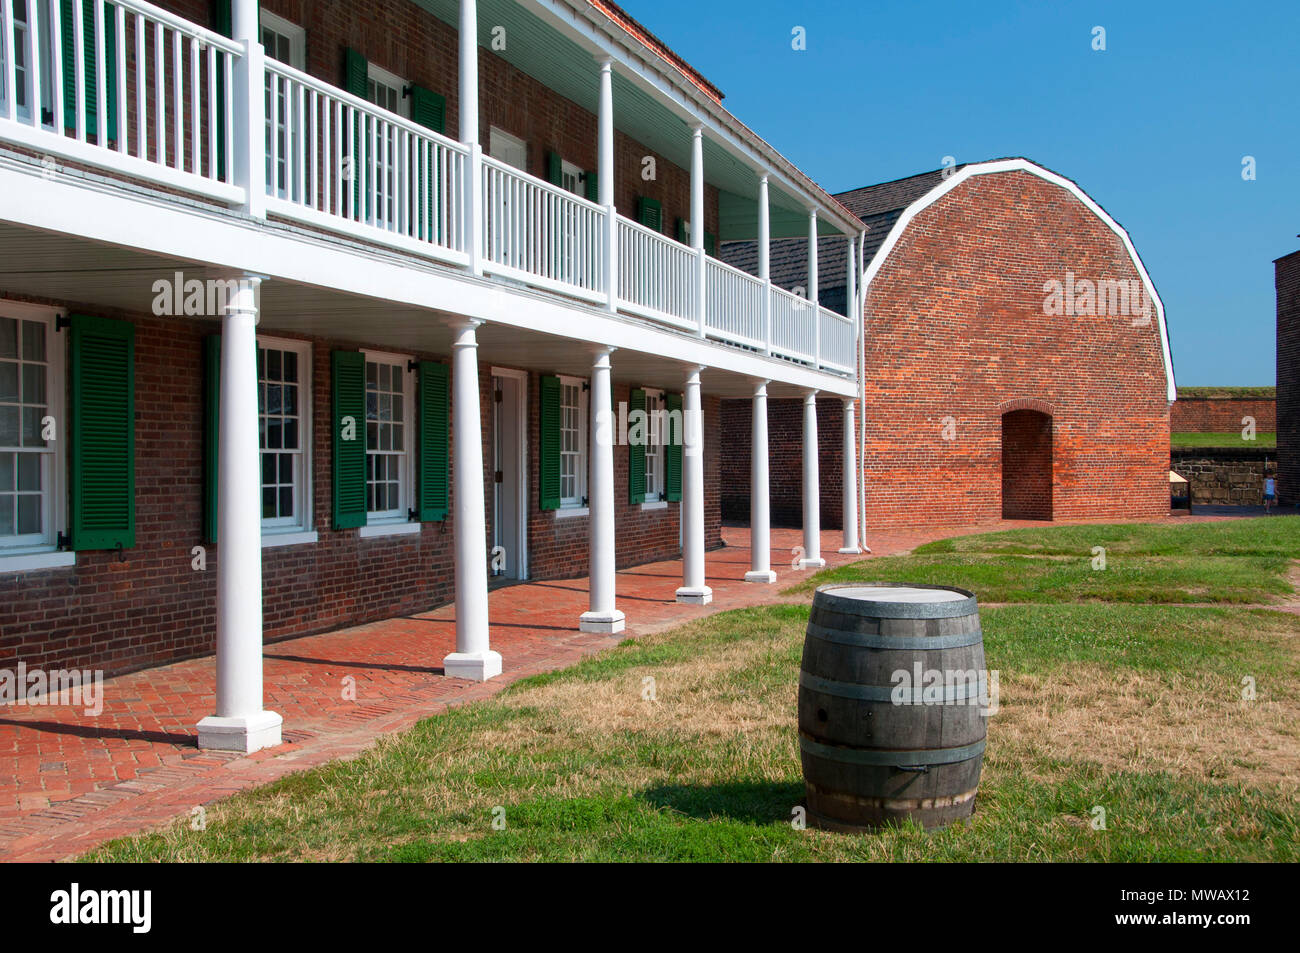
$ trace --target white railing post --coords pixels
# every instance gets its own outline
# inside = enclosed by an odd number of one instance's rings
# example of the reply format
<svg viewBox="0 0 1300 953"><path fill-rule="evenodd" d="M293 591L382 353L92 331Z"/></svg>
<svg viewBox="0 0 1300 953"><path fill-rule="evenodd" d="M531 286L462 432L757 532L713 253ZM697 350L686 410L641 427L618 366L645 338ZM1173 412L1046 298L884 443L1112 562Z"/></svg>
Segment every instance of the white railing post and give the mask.
<svg viewBox="0 0 1300 953"><path fill-rule="evenodd" d="M765 172L759 180L758 231L759 278L763 281L762 318L765 336L765 354L770 356L772 352L772 299L770 273L770 225L769 176Z"/></svg>
<svg viewBox="0 0 1300 953"><path fill-rule="evenodd" d="M458 100L460 140L469 150L465 182L465 242L472 273L479 276L484 272L482 264L484 236L483 154L479 140L479 93L477 7L476 0L460 0L459 33L459 96Z"/></svg>
<svg viewBox="0 0 1300 953"><path fill-rule="evenodd" d="M233 11L233 39L244 47L233 68L232 96L234 136L229 145L235 184L245 190L244 212L254 218L266 218L265 123L264 105L265 87L265 68L264 51L259 39L259 3L255 0L235 0ZM160 148L164 148L164 132L161 122L155 132ZM136 119L142 124L147 120L142 116Z"/></svg>
<svg viewBox="0 0 1300 953"><path fill-rule="evenodd" d="M704 248L704 183L703 160L703 126L698 124L692 127L691 182L691 246L696 256L695 293L699 337L705 337L707 309L706 301L707 287L706 260Z"/></svg>
<svg viewBox="0 0 1300 953"><path fill-rule="evenodd" d="M615 203L615 170L612 77L613 65L611 57L602 57L600 62L598 133L598 203L605 209L604 258L603 281L607 297L606 310L612 313L618 311L618 224Z"/></svg>
<svg viewBox="0 0 1300 953"><path fill-rule="evenodd" d="M811 304L813 317L814 367L820 367L821 359L821 318L819 306L818 269L818 225L817 210L813 207L810 211L808 262L808 298Z"/></svg>

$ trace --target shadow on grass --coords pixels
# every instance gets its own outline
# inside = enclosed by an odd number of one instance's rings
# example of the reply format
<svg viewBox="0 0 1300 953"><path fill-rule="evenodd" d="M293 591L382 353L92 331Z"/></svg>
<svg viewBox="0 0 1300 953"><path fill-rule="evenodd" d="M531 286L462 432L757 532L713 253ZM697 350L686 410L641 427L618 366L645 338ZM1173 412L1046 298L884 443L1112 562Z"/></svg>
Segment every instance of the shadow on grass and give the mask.
<svg viewBox="0 0 1300 953"><path fill-rule="evenodd" d="M757 782L737 782L713 785L667 785L650 788L635 796L655 807L702 820L725 818L749 824L762 825L789 821L793 808L802 804L805 793L803 782Z"/></svg>

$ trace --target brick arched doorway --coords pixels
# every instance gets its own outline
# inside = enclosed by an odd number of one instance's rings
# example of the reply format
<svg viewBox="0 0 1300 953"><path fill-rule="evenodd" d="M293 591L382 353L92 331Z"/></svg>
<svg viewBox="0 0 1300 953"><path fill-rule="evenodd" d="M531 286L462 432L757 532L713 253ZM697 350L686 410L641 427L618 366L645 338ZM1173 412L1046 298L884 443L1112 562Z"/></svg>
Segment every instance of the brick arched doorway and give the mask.
<svg viewBox="0 0 1300 953"><path fill-rule="evenodd" d="M1043 409L1022 407L1006 410L1001 416L1002 448L1002 519L1052 520L1053 417Z"/></svg>

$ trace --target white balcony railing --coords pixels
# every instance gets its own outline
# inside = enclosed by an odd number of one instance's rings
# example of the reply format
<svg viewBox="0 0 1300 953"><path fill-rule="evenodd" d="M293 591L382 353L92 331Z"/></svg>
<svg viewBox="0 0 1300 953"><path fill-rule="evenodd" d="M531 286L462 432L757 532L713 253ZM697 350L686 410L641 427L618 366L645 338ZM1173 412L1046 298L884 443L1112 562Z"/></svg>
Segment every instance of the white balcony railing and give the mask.
<svg viewBox="0 0 1300 953"><path fill-rule="evenodd" d="M618 305L620 309L687 330L698 331L696 292L698 258L693 250L657 232L623 217L618 217Z"/></svg>
<svg viewBox="0 0 1300 953"><path fill-rule="evenodd" d="M460 261L467 260L465 189L469 151L462 145L276 61L267 60L266 91L266 186L269 211L332 228L346 223L360 227L367 238Z"/></svg>
<svg viewBox="0 0 1300 953"><path fill-rule="evenodd" d="M751 348L764 349L766 344L763 308L764 283L745 272L711 258L706 261L706 306L705 313L706 333L710 336Z"/></svg>
<svg viewBox="0 0 1300 953"><path fill-rule="evenodd" d="M243 185L265 169L265 212L345 235L522 282L704 337L845 375L855 374L855 323L619 215L614 222L617 283L608 285L609 210L276 61L265 59L265 72L249 79L265 99L265 133L252 136L253 156L235 154L252 105L236 101L236 72L249 69L240 44L140 0L0 0L0 141L261 213ZM469 207L472 195L479 194L480 208Z"/></svg>
<svg viewBox="0 0 1300 953"><path fill-rule="evenodd" d="M486 156L483 160L483 255L484 269L596 301L604 300L603 238L607 213L602 207Z"/></svg>
<svg viewBox="0 0 1300 953"><path fill-rule="evenodd" d="M38 0L0 0L0 120L4 138L52 155L155 181L167 186L231 202L243 201L243 191L234 187L232 164L226 161L233 125L231 81L240 45L140 0L91 0L69 3Z"/></svg>

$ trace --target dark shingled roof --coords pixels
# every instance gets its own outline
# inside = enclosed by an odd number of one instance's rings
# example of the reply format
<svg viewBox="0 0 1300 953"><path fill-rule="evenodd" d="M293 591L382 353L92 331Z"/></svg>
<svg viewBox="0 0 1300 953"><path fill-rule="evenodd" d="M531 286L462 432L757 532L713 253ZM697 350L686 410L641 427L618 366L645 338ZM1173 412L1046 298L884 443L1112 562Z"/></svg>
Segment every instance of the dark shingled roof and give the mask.
<svg viewBox="0 0 1300 953"><path fill-rule="evenodd" d="M895 223L907 207L943 182L945 170L941 169L840 193L834 196L863 222L867 229L864 244L867 263L873 259ZM818 284L820 305L842 314L847 313L847 242L843 236L818 239ZM806 288L808 273L808 243L805 238L775 240L771 242L770 275L774 284L785 289ZM721 260L754 275L758 274L758 250L756 241L723 242L720 251ZM964 167L958 164L953 171Z"/></svg>

